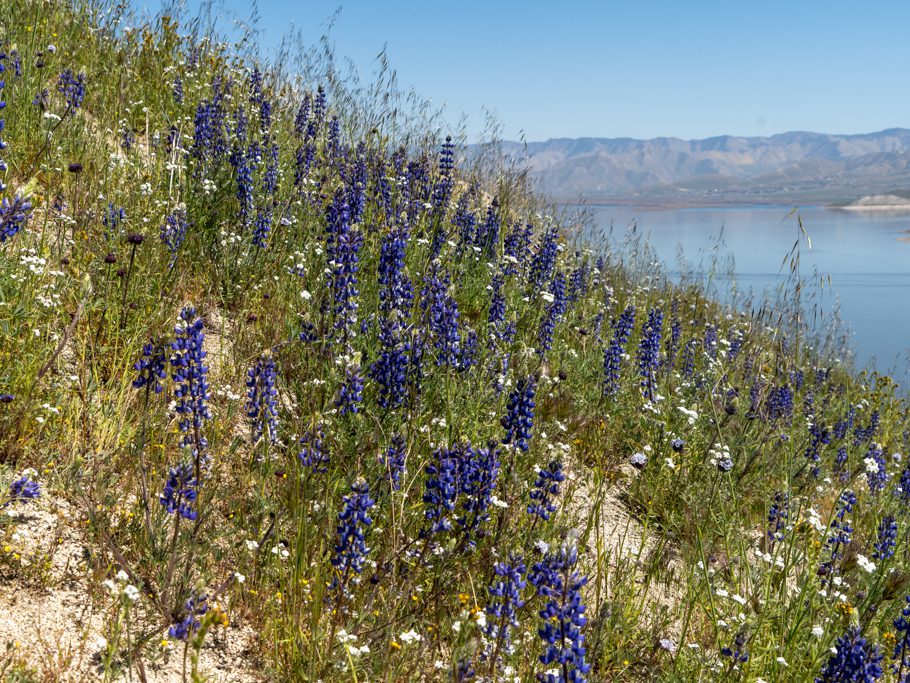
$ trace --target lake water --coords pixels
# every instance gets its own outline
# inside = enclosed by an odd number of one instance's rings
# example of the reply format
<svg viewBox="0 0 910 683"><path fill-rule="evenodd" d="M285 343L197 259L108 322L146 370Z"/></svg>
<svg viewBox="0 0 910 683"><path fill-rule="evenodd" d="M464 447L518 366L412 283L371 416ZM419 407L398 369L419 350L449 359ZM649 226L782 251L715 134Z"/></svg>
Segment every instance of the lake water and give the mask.
<svg viewBox="0 0 910 683"><path fill-rule="evenodd" d="M800 207L798 213L811 241L811 249L802 241L800 269L803 276L811 276L813 270L830 277L830 289L820 296L824 309L839 304L841 318L851 333L856 365L891 373L906 387L910 378L907 359L910 348L910 240L910 214L889 212L874 213L841 211L817 207ZM661 210L643 210L619 206L586 207L594 212L595 224L601 228L612 226L613 242L623 237L633 220L639 232L643 234L671 277L680 275L680 254L686 263L707 271L714 249L721 259L733 257L736 289L760 293L774 291L787 276L788 270L780 266L795 243L799 230L793 207L755 206ZM717 294L724 298L732 287L731 278L721 277L713 283Z"/></svg>

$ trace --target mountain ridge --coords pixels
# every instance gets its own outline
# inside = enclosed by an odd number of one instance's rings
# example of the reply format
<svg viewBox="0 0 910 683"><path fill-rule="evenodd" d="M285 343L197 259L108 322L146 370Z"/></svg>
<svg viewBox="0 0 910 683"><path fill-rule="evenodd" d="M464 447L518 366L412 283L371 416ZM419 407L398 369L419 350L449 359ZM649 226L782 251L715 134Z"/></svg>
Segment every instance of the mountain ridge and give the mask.
<svg viewBox="0 0 910 683"><path fill-rule="evenodd" d="M829 134L810 131L788 131L768 136L719 135L701 139L688 139L666 136L647 139L586 137L574 138L563 137L531 142L503 141L502 150L525 163L538 188L558 201L610 201L708 203L807 201L836 204L848 203L866 195L890 193L910 188L910 129L895 127L869 133Z"/></svg>

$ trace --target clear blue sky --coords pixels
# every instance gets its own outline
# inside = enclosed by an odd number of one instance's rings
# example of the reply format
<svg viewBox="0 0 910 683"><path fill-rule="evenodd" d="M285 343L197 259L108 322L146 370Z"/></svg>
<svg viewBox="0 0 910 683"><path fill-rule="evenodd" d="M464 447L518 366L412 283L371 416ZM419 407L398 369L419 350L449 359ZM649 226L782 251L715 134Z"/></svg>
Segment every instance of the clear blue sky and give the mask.
<svg viewBox="0 0 910 683"><path fill-rule="evenodd" d="M349 57L363 76L373 71L375 56L385 45L401 84L446 107L446 120L454 124L464 112L469 118L468 132L474 136L484 124L482 108L487 106L501 122L505 139L541 140L552 137L707 137L720 134L765 135L791 130L856 133L910 125L910 3L897 1L830 2L766 0L707 2L681 0L565 2L446 1L304 0L259 0L260 48L268 55L291 24L302 30L305 41L315 42L326 29L326 20L341 8L331 34L338 56ZM248 18L251 4L242 0L217 0L225 17ZM139 6L156 11L161 0L137 0ZM201 1L185 0L192 11Z"/></svg>

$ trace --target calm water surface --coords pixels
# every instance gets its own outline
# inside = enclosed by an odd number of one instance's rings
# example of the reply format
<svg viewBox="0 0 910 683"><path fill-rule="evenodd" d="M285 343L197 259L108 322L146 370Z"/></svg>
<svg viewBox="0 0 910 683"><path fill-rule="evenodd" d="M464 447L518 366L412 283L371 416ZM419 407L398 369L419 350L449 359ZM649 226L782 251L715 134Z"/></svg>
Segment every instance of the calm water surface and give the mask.
<svg viewBox="0 0 910 683"><path fill-rule="evenodd" d="M802 242L801 273L807 277L815 270L830 277L830 291L821 297L826 306L840 305L840 315L851 332L857 365L894 373L906 387L909 378L907 358L910 351L910 240L910 214L889 212L877 213L837 211L820 207L800 207L799 214L813 244L811 250ZM793 246L799 230L795 214L787 218L794 207L755 206L664 210L640 210L630 207L594 206L596 222L602 228L613 226L613 239L620 238L633 221L672 276L680 274L680 254L684 262L707 270L716 245L721 259L733 257L736 288L761 293L774 290L786 277L787 270L781 271L781 263ZM733 285L727 278L718 280L715 286L721 296Z"/></svg>

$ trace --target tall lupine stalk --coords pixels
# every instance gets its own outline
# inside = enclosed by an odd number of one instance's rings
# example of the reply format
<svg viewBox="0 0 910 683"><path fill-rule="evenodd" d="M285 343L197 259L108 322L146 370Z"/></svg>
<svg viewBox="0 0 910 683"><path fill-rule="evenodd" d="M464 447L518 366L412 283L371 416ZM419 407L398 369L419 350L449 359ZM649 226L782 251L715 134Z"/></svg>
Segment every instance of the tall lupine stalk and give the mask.
<svg viewBox="0 0 910 683"><path fill-rule="evenodd" d="M7 58L6 53L0 51L0 244L12 239L25 225L31 213L33 206L29 200L17 193L12 199L3 196L8 186L4 183L4 176L7 169L7 165L3 157L3 152L9 147L3 138L6 122L4 115L6 102L3 98L3 91L7 85L5 75L6 69L5 62Z"/></svg>
<svg viewBox="0 0 910 683"><path fill-rule="evenodd" d="M545 645L544 653L539 657L541 663L556 670L555 674L548 671L538 676L539 680L549 683L584 683L591 667L585 660L584 635L582 631L587 622L580 592L587 582L587 577L582 576L576 568L577 560L577 551L574 538L570 537L557 552L546 555L542 561L534 565L529 575L531 584L536 588L537 594L545 599L545 604L539 615L544 622L538 632Z"/></svg>
<svg viewBox="0 0 910 683"><path fill-rule="evenodd" d="M365 537L365 531L372 523L372 518L368 515L375 502L369 495L369 486L363 478L359 478L350 486L350 493L344 497L342 510L338 515L335 550L331 562L335 570L331 588L344 593L350 581L362 572L364 562L369 551Z"/></svg>
<svg viewBox="0 0 910 683"><path fill-rule="evenodd" d="M622 313L618 319L613 322L613 333L609 345L604 351L604 359L603 363L604 373L603 396L613 396L618 392L622 360L625 353L625 346L628 341L634 326L635 312L635 306L630 304Z"/></svg>
<svg viewBox="0 0 910 683"><path fill-rule="evenodd" d="M345 192L338 190L327 212L326 225L326 250L329 272L329 282L332 295L332 309L334 317L334 329L345 348L351 337L355 334L354 327L357 321L358 294L359 251L363 244L363 238L359 230L352 223L352 216Z"/></svg>
<svg viewBox="0 0 910 683"><path fill-rule="evenodd" d="M653 401L655 397L654 388L657 372L660 366L660 358L659 360L663 314L659 308L654 308L649 311L647 321L643 327L639 346L638 361L642 392L649 401Z"/></svg>
<svg viewBox="0 0 910 683"><path fill-rule="evenodd" d="M513 391L511 392L507 403L506 413L500 422L505 431L502 443L507 445L511 444L516 449L524 452L528 451L534 420L536 381L532 375L518 380Z"/></svg>
<svg viewBox="0 0 910 683"><path fill-rule="evenodd" d="M821 566L820 571L829 585L833 584L836 570L843 555L845 546L851 543L854 530L847 515L851 513L856 503L856 495L850 490L843 492L839 498L834 518L829 526L830 534L825 543L830 549L829 559Z"/></svg>
<svg viewBox="0 0 910 683"><path fill-rule="evenodd" d="M893 622L896 634L896 639L892 656L895 662L891 667L896 676L896 683L908 683L910 679L910 596L905 596L905 605L900 614Z"/></svg>
<svg viewBox="0 0 910 683"><path fill-rule="evenodd" d="M566 280L563 273L557 272L551 283L550 290L546 293L545 298L549 303L543 317L538 332L537 353L542 359L551 348L556 325L560 322L568 309L566 286Z"/></svg>
<svg viewBox="0 0 910 683"><path fill-rule="evenodd" d="M495 441L484 448L473 447L469 444L463 446L460 452L459 465L459 491L462 497L461 514L456 520L462 533L464 547L474 549L481 534L481 527L489 518L488 510L497 481L500 467L499 449Z"/></svg>
<svg viewBox="0 0 910 683"><path fill-rule="evenodd" d="M277 391L276 382L277 372L274 360L270 353L266 353L259 358L255 366L248 370L246 385L248 389L247 416L250 420L251 438L254 445L264 434L269 443L274 444L277 440Z"/></svg>
<svg viewBox="0 0 910 683"><path fill-rule="evenodd" d="M511 631L519 626L518 611L526 604L521 594L527 583L525 576L527 569L521 555L510 554L507 561L494 563L494 580L488 588L489 602L485 610L488 618L484 633L493 643L486 653L490 660L489 676L493 677L501 652L508 654L512 652Z"/></svg>
<svg viewBox="0 0 910 683"><path fill-rule="evenodd" d="M883 673L881 662L884 657L878 646L869 643L858 626L853 626L843 636L839 637L832 649L832 653L816 679L816 683L872 683L880 678Z"/></svg>
<svg viewBox="0 0 910 683"><path fill-rule="evenodd" d="M377 384L379 392L378 401L382 408L397 408L406 400L410 350L408 321L413 294L411 283L404 270L408 234L404 226L395 226L383 237L378 270L379 292L379 308L383 316L380 322L379 340L381 347L379 356L370 367L369 374Z"/></svg>

